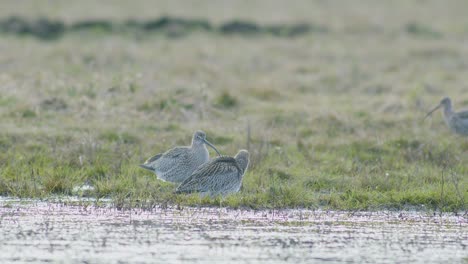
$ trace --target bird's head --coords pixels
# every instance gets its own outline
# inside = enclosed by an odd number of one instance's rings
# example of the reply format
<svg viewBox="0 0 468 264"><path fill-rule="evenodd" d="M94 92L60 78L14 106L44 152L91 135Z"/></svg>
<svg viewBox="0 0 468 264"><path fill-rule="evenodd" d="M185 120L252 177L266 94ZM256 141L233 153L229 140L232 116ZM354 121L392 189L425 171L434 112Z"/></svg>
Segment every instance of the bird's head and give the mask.
<svg viewBox="0 0 468 264"><path fill-rule="evenodd" d="M195 146L205 144L209 146L215 150L219 157L221 155L220 153L213 144L206 140L206 136L205 132L199 130L194 133L192 141L192 146Z"/></svg>
<svg viewBox="0 0 468 264"><path fill-rule="evenodd" d="M428 117L435 111L442 107L447 111L447 109L450 113L451 107L451 101L449 97L445 97L440 101L439 105L438 105L428 113L427 114L424 119L426 119Z"/></svg>
<svg viewBox="0 0 468 264"><path fill-rule="evenodd" d="M235 157L234 157L237 162L242 170L245 171L246 171L249 163L249 152L246 150L240 150L236 155Z"/></svg>

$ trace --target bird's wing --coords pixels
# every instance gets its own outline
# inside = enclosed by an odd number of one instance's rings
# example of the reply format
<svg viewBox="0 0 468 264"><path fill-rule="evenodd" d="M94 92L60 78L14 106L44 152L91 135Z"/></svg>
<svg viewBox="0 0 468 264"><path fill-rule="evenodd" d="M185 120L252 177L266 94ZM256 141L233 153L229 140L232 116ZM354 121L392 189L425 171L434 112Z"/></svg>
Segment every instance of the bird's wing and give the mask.
<svg viewBox="0 0 468 264"><path fill-rule="evenodd" d="M188 148L186 147L176 147L169 150L163 154L163 158L174 159L178 159L186 157L188 153Z"/></svg>
<svg viewBox="0 0 468 264"><path fill-rule="evenodd" d="M171 149L166 152L162 154L158 161L158 170L162 172L166 172L174 168L174 166L181 163L188 158L189 154L188 149L185 147L177 147L172 149Z"/></svg>
<svg viewBox="0 0 468 264"><path fill-rule="evenodd" d="M160 153L158 154L154 155L156 156L151 157L144 162L144 164L152 163L152 162L157 160L164 154Z"/></svg>
<svg viewBox="0 0 468 264"><path fill-rule="evenodd" d="M187 159L188 153L187 148L185 147L178 147L171 149L164 153L155 155L146 161L143 165L147 165L149 167L153 167L153 168L157 167L159 171L164 173L172 169L173 169L175 163L182 161L181 160Z"/></svg>
<svg viewBox="0 0 468 264"><path fill-rule="evenodd" d="M464 111L462 111L457 113L457 116L462 119L468 119L468 110Z"/></svg>
<svg viewBox="0 0 468 264"><path fill-rule="evenodd" d="M233 178L239 176L240 170L234 158L230 157L219 157L208 162L200 166L198 169L193 172L191 176L184 181L177 187L176 191L177 193L206 192L212 189L217 189L219 188L228 182Z"/></svg>

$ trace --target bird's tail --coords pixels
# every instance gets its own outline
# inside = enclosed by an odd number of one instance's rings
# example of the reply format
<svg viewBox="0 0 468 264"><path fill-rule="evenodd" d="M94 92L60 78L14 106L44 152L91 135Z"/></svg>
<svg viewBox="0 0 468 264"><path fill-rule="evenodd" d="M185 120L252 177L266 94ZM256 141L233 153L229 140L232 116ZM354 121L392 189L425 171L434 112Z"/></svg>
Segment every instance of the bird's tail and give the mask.
<svg viewBox="0 0 468 264"><path fill-rule="evenodd" d="M149 166L144 164L143 164L138 165L143 168L148 170L153 171L153 168Z"/></svg>

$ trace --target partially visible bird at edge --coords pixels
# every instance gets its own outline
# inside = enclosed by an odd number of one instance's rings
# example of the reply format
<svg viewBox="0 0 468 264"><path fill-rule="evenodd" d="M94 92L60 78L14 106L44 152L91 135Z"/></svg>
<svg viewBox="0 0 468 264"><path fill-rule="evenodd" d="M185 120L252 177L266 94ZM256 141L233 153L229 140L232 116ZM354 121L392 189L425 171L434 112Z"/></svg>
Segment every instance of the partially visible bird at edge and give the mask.
<svg viewBox="0 0 468 264"><path fill-rule="evenodd" d="M468 136L468 110L458 112L454 112L452 108L452 104L449 97L446 97L441 100L439 104L426 115L424 119L428 117L435 111L442 107L443 107L443 115L445 122L451 131L459 135Z"/></svg>
<svg viewBox="0 0 468 264"><path fill-rule="evenodd" d="M205 145L209 146L215 150L220 157L221 155L214 145L206 140L206 134L202 131L196 131L193 135L191 146L179 146L169 150L164 153L158 154L148 159L145 163L139 166L155 173L159 179L170 182L179 183L186 179L201 165L209 161L209 152Z"/></svg>
<svg viewBox="0 0 468 264"><path fill-rule="evenodd" d="M190 193L197 192L204 196L204 195L208 195L212 197L221 195L222 197L232 193L238 192L241 188L243 177L247 169L249 162L249 154L247 150L240 150L235 157L223 156L215 158L199 167L193 174L178 186L175 193Z"/></svg>

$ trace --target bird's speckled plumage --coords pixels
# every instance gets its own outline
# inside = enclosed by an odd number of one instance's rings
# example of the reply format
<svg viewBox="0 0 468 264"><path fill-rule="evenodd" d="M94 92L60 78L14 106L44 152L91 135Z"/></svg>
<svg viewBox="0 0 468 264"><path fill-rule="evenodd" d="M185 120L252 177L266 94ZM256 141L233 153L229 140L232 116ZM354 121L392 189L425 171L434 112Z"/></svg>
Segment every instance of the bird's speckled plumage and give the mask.
<svg viewBox="0 0 468 264"><path fill-rule="evenodd" d="M147 160L144 164L140 165L143 168L153 171L159 179L166 181L178 183L183 181L187 178L201 165L209 161L209 153L205 145L206 143L213 148L219 154L218 150L210 143L206 139L205 133L201 131L196 131L193 136L191 146L176 147L164 153L155 155Z"/></svg>
<svg viewBox="0 0 468 264"><path fill-rule="evenodd" d="M241 186L243 177L247 169L249 162L249 153L245 150L240 150L235 157L224 156L215 158L199 167L193 174L178 186L175 193L187 193L198 192L204 195L215 196L220 195L224 196L228 194L238 192Z"/></svg>
<svg viewBox="0 0 468 264"><path fill-rule="evenodd" d="M468 136L468 110L459 112L454 112L452 108L452 104L450 98L446 97L447 98L442 99L439 105L429 112L426 116L426 118L432 114L433 112L442 107L444 108L443 115L445 121L450 130L457 134L461 135Z"/></svg>

